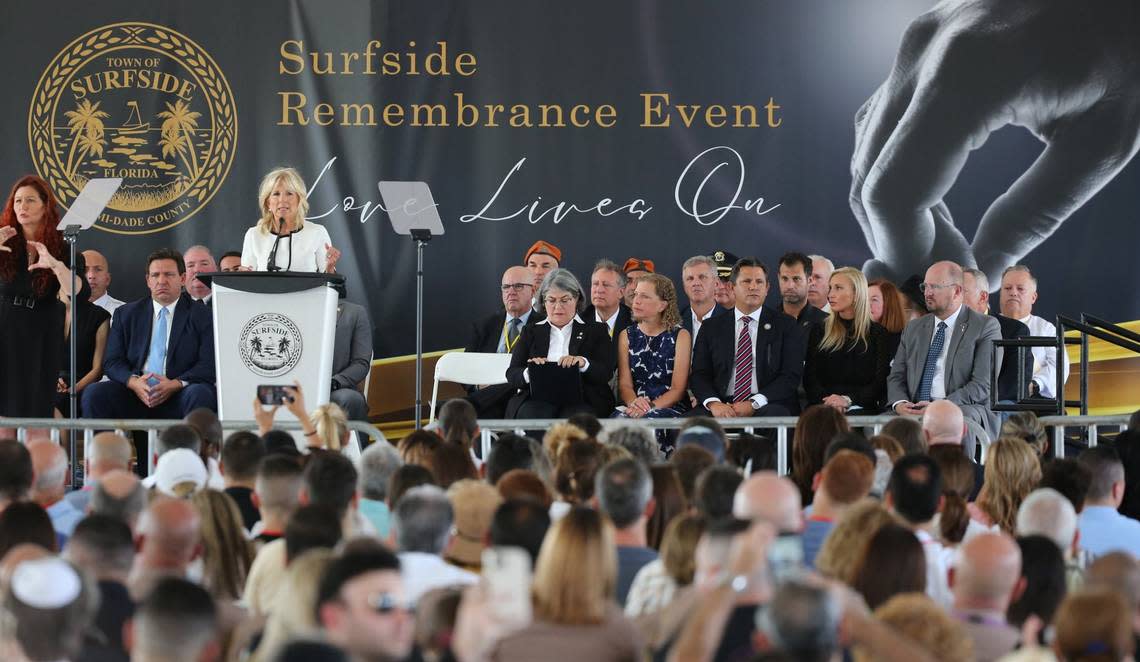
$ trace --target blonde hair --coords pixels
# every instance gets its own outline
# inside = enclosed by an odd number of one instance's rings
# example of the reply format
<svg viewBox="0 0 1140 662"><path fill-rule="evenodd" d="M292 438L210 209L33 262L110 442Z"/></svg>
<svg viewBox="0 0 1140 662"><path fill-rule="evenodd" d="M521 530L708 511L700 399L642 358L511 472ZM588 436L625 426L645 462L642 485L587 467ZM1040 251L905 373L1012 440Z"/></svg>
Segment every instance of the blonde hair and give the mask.
<svg viewBox="0 0 1140 662"><path fill-rule="evenodd" d="M924 593L906 593L894 596L874 611L875 618L889 626L896 632L917 644L939 662L970 662L975 659L973 643L963 625L954 619ZM876 658L861 648L857 648L855 658L857 662L868 662Z"/></svg>
<svg viewBox="0 0 1140 662"><path fill-rule="evenodd" d="M853 505L842 515L826 538L816 558L815 569L825 576L841 581L849 585L853 583L859 562L868 543L883 525L897 522L893 516L877 501L870 499L863 499Z"/></svg>
<svg viewBox="0 0 1140 662"><path fill-rule="evenodd" d="M603 623L608 603L614 599L617 574L617 564L613 525L598 511L584 507L574 507L561 519L552 525L543 542L536 563L533 585L533 593L535 618L563 625L593 625Z"/></svg>
<svg viewBox="0 0 1140 662"><path fill-rule="evenodd" d="M985 466L983 486L976 503L1001 530L1015 536L1017 514L1022 502L1041 480L1040 462L1034 448L1022 439L1015 437L1001 437L988 448Z"/></svg>
<svg viewBox="0 0 1140 662"><path fill-rule="evenodd" d="M589 435L580 428L567 422L562 422L555 424L549 428L543 438L543 446L551 458L557 458L562 448L573 441L590 439Z"/></svg>
<svg viewBox="0 0 1140 662"><path fill-rule="evenodd" d="M320 629L312 606L316 601L320 578L335 552L327 548L314 548L306 551L289 564L281 589L283 595L288 595L290 599L280 601L269 614L262 640L251 658L251 662L273 659L281 647L293 639L314 635Z"/></svg>
<svg viewBox="0 0 1140 662"><path fill-rule="evenodd" d="M341 442L348 435L347 422L347 417L343 409L334 403L327 403L316 408L310 416L310 420L317 432L316 436L323 448L334 451L341 451Z"/></svg>
<svg viewBox="0 0 1140 662"><path fill-rule="evenodd" d="M240 511L234 500L224 493L213 489L202 489L189 499L198 512L201 522L201 537L204 549L204 585L215 597L225 600L237 600L241 598L246 579L253 561L254 554L252 545L246 538Z"/></svg>
<svg viewBox="0 0 1140 662"><path fill-rule="evenodd" d="M278 167L266 174L260 183L258 195L260 218L256 227L263 233L269 233L275 222L275 216L267 209L267 200L279 182L285 184L286 190L296 193L299 199L294 230L300 230L304 225L305 217L309 209L306 185L297 170L291 167Z"/></svg>
<svg viewBox="0 0 1140 662"><path fill-rule="evenodd" d="M840 322L839 316L835 311L831 311L824 325L824 334L819 347L825 351L837 351L850 344L862 343L865 350L868 346L868 339L871 321L867 281L862 272L851 267L844 267L832 272L829 282L839 276L846 277L852 285L853 293L854 317L852 325L852 336L848 339L846 326Z"/></svg>
<svg viewBox="0 0 1140 662"><path fill-rule="evenodd" d="M680 326L681 322L677 301L676 289L670 278L660 274L650 273L638 278L637 283L645 282L652 283L656 295L667 305L661 314L662 322L666 329L672 329Z"/></svg>

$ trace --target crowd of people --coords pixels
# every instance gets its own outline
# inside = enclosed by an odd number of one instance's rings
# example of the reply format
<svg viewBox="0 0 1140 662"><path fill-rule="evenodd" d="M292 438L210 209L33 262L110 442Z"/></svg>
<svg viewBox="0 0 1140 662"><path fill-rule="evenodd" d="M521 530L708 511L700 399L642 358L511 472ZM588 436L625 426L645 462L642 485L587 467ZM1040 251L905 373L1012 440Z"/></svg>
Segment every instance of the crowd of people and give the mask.
<svg viewBox="0 0 1140 662"><path fill-rule="evenodd" d="M0 645L5 660L510 660L521 659L818 660L1131 659L1140 625L1140 470L1131 451L1140 417L1113 444L1090 448L1075 459L1053 459L1046 431L1033 413L996 413L990 403L1055 398L1069 365L1052 347L1004 354L991 384L992 340L1056 333L1033 312L1037 281L1023 264L1007 268L999 285L1001 315L989 312L989 283L982 271L943 261L903 283L875 280L816 255L788 251L774 266L719 250L681 264L681 290L647 258L596 262L587 287L563 263L560 248L540 240L501 279L502 308L473 323L466 351L511 355L501 384L469 385L466 397L444 403L436 426L346 457L348 419L368 419L362 384L373 346L367 310L342 299L338 307L331 403L310 409L298 384L271 408L253 403L258 428L224 437L217 417L210 285L197 274L235 270L334 272L339 255L322 227L307 221L305 184L295 170L267 174L258 193L262 216L238 250L215 259L209 247L155 251L146 260L147 297L127 304L110 295L111 267L99 252L84 251L73 282L62 252L55 200L47 183L33 175L16 182L0 217L0 332L10 336L0 357L0 417L67 415L70 402L66 355L71 297L76 290L78 414L93 418L183 419L159 435L155 470L145 478L133 441L112 432L99 433L85 453L87 483L73 490L67 453L40 430L0 443ZM788 477L777 475L775 442L734 428L734 418L796 416ZM476 446L479 418L559 420L543 432L498 435L485 458ZM849 414L900 414L869 440L849 425ZM273 426L278 406L300 419L305 444ZM680 431L654 433L633 418L684 417ZM771 282L779 287L778 305L767 305Z"/></svg>

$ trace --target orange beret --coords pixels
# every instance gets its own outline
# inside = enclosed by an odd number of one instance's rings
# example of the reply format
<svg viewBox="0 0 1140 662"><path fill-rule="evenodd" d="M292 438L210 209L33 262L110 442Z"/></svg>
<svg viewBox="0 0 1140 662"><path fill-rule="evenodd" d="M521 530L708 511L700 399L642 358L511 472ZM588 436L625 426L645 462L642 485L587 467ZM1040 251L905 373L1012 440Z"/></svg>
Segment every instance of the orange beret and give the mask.
<svg viewBox="0 0 1140 662"><path fill-rule="evenodd" d="M651 273L655 273L655 266L652 260L636 258L631 257L624 263L623 272L627 274L631 271L638 270L645 271Z"/></svg>
<svg viewBox="0 0 1140 662"><path fill-rule="evenodd" d="M557 247L550 243L542 240L538 240L527 251L524 256L523 264L525 265L533 254L545 254L555 258L560 264L562 260L562 253Z"/></svg>

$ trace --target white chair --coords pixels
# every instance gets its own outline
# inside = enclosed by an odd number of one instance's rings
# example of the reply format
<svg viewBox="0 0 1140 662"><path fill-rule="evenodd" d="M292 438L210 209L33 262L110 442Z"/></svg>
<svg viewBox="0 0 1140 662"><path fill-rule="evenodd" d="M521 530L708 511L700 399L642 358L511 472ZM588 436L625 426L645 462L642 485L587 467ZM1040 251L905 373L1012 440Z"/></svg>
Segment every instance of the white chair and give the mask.
<svg viewBox="0 0 1140 662"><path fill-rule="evenodd" d="M511 355L504 353L482 353L450 352L441 356L436 363L434 376L433 389L429 412L429 425L435 421L439 381L446 381L472 385L490 385L507 383L505 373L510 364Z"/></svg>

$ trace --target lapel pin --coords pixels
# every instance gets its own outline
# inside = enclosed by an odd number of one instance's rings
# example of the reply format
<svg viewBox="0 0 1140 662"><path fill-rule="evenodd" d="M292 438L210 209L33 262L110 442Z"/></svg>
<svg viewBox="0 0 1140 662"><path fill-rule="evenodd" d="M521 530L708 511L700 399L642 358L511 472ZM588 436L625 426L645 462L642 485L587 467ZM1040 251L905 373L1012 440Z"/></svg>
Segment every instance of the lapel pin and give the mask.
<svg viewBox="0 0 1140 662"><path fill-rule="evenodd" d="M765 323L763 327L765 331L766 330L771 330L771 324L769 323Z"/></svg>

